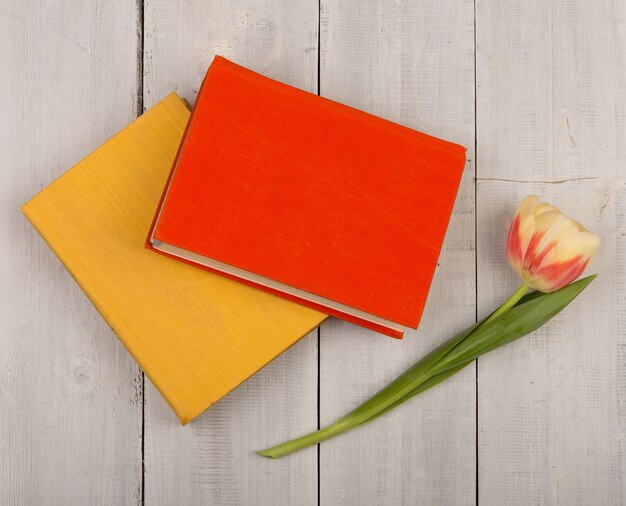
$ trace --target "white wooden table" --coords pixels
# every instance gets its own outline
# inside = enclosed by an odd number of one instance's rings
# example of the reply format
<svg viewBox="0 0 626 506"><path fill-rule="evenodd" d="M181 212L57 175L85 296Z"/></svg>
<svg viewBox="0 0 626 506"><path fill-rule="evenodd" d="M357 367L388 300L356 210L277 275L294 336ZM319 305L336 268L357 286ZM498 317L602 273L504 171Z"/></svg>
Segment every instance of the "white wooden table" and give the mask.
<svg viewBox="0 0 626 506"><path fill-rule="evenodd" d="M507 504L617 505L626 503L626 5L623 0L104 0L94 1L0 0L0 300L0 505L141 505L292 505ZM328 322L186 428L182 427L49 249L19 213L19 205L172 90L192 102L207 66L216 52L279 80L468 146L469 160L422 325L399 342L335 320ZM454 378L361 430L276 462L257 457L252 451L330 422L392 379L415 359L489 311L518 285L504 257L505 229L519 199L533 192L565 209L605 239L591 269L601 276L567 311L536 334L486 356Z"/></svg>

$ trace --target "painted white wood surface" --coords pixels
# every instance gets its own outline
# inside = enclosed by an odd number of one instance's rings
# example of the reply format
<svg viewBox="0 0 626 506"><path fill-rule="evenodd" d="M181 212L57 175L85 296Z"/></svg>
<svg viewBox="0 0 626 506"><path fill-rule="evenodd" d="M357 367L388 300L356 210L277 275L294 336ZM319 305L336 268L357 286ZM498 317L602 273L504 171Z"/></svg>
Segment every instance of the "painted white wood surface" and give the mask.
<svg viewBox="0 0 626 506"><path fill-rule="evenodd" d="M253 452L287 438L294 427L304 430L315 429L317 421L317 330L295 346L187 427L180 427L157 391L147 382L145 421L145 501L146 505L197 504L232 505L300 505L317 503L317 453L315 447L282 461L271 461L258 456ZM145 106L149 107L168 93L175 90L192 104L207 67L217 53L262 73L315 93L317 85L317 4L314 0L194 1L147 0L145 12L145 47L144 86Z"/></svg>
<svg viewBox="0 0 626 506"><path fill-rule="evenodd" d="M141 504L141 372L57 259L18 211L22 204L136 116L137 9L133 1L115 0L100 3L80 2L42 2L34 0L0 1L0 278L2 285L0 292L0 505L89 504Z"/></svg>
<svg viewBox="0 0 626 506"><path fill-rule="evenodd" d="M326 505L379 504L474 504L540 504L626 504L626 203L626 4L620 1L424 0L232 0L113 0L109 2L0 1L0 206L0 280L0 504L318 504ZM502 253L508 222L519 198L532 191L555 203L603 236L603 248L589 269L602 275L579 300L545 330L479 360L477 389L474 367L372 424L321 446L319 456L315 448L279 461L260 459L252 451L316 427L318 386L317 332L313 333L193 423L182 428L149 382L142 393L140 371L66 272L19 213L19 205L134 118L141 105L149 107L172 90L192 102L209 61L216 53L309 91L317 92L319 53L321 94L468 146L468 165L421 328L398 342L334 320L321 327L320 414L322 423L330 422L385 384L414 360L475 319L476 306L482 316L514 289L517 282Z"/></svg>
<svg viewBox="0 0 626 506"><path fill-rule="evenodd" d="M323 425L337 418L384 386L420 357L475 320L474 193L474 65L473 2L450 0L399 2L323 0L321 12L321 94L397 122L462 144L470 148L467 165L450 227L419 331L407 333L403 341L394 340L339 321L330 321L321 327L321 420ZM372 424L322 445L320 455L320 498L323 505L438 504L473 504L475 500L475 368L471 365L451 381L423 395Z"/></svg>
<svg viewBox="0 0 626 506"><path fill-rule="evenodd" d="M603 246L589 270L601 274L586 292L552 323L529 337L479 360L479 503L484 504L521 504L614 505L626 503L625 431L626 401L625 249L624 199L626 195L626 24L626 3L619 1L477 1L478 300L482 315L513 291L518 281L506 262L503 248L510 216L520 198L533 192L554 203L603 237Z"/></svg>

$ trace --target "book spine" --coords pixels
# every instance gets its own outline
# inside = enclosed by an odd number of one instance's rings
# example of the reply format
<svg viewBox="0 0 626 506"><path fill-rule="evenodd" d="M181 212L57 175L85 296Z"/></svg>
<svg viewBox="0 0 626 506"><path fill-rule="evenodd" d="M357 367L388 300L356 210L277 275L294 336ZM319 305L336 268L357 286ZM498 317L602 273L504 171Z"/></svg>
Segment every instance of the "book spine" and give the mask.
<svg viewBox="0 0 626 506"><path fill-rule="evenodd" d="M195 113L196 111L199 100L202 95L202 91L207 79L208 73L207 73L199 89L196 100L191 110L190 115L173 162L157 207L146 239L145 246L148 249L152 249L152 245L151 240L158 223L162 208L175 172L176 167L186 138Z"/></svg>

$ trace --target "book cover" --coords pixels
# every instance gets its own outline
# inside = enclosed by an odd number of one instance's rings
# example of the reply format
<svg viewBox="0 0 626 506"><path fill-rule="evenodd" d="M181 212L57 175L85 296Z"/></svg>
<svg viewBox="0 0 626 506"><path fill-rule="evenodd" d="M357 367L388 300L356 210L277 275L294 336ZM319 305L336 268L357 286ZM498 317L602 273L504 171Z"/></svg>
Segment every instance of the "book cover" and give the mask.
<svg viewBox="0 0 626 506"><path fill-rule="evenodd" d="M465 148L266 78L221 57L216 57L206 75L147 243L148 247L389 335L400 337L406 327L416 328L422 314L465 163Z"/></svg>
<svg viewBox="0 0 626 506"><path fill-rule="evenodd" d="M183 423L187 423L321 323L326 315L146 250L143 244L189 117L188 107L175 94L171 94L83 160L24 205L23 212L69 271Z"/></svg>

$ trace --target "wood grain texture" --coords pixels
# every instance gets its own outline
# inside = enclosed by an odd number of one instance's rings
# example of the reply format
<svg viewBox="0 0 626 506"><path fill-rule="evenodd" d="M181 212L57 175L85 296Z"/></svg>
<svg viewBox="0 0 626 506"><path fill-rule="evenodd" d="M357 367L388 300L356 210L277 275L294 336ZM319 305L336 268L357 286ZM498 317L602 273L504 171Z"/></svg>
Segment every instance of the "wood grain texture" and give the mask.
<svg viewBox="0 0 626 506"><path fill-rule="evenodd" d="M254 452L286 438L293 426L305 431L315 428L317 416L317 332L313 332L187 427L179 427L155 389L146 381L145 431L145 504L294 505L317 503L317 455L315 447L280 462L259 458ZM317 2L309 0L207 1L200 0L184 1L147 0L145 6L144 99L147 108L171 91L176 91L192 104L213 54L219 54L269 76L310 91L315 91L317 80Z"/></svg>
<svg viewBox="0 0 626 506"><path fill-rule="evenodd" d="M475 466L475 382L472 368L372 424L321 446L320 504L475 504L477 480L480 504L626 504L626 152L626 4L617 0L494 1L322 0L321 94L471 147L478 136L477 202L474 198L472 152L421 329L400 343L334 320L321 328L321 422L332 421L385 384L406 366L475 318L474 260L478 262L478 313L484 315L516 287L517 280L504 257L504 237L517 201L532 191L561 207L603 236L603 247L589 269L602 275L566 312L544 330L479 360L478 471ZM145 0L143 98L137 95L138 10L136 1L86 2L0 1L0 193L0 275L4 286L0 301L0 504L141 504L141 381L138 369L57 260L20 215L18 206L131 120L143 100L147 108L173 90L191 102L212 55L218 53L268 75L316 92L318 0ZM145 504L317 504L317 460L315 448L276 462L255 457L253 450L316 427L317 339L310 335L188 427L181 427L153 387L146 385L145 426ZM476 10L476 77L474 73L474 6ZM474 218L478 221L477 257L474 250ZM478 101L474 119L474 76Z"/></svg>
<svg viewBox="0 0 626 506"><path fill-rule="evenodd" d="M625 423L626 332L624 306L625 275L624 218L626 136L625 3L616 1L477 1L478 279L479 311L486 313L515 289L519 281L505 261L504 246L509 221L520 198L534 192L563 210L603 237L603 246L588 270L601 274L589 289L554 321L535 334L479 360L479 502L483 504L590 504L617 505L626 502Z"/></svg>
<svg viewBox="0 0 626 506"><path fill-rule="evenodd" d="M0 149L2 164L0 172L0 277L3 287L0 297L0 504L139 504L141 500L141 376L138 368L69 275L18 210L23 203L136 116L137 13L135 2L116 0L108 2L25 2L0 1Z"/></svg>
<svg viewBox="0 0 626 506"><path fill-rule="evenodd" d="M384 2L376 1L347 2L324 0L321 5L321 94L397 122L459 143L469 148L468 157L473 161L474 117L473 3L469 1ZM475 370L470 366L451 381L417 398L372 424L321 445L320 460L320 492L322 505L435 504L474 504L475 497ZM474 226L474 161L467 165L449 230L419 331L407 333L403 341L395 341L336 320L321 326L321 420L323 425L342 415L382 387L418 358L475 320Z"/></svg>

